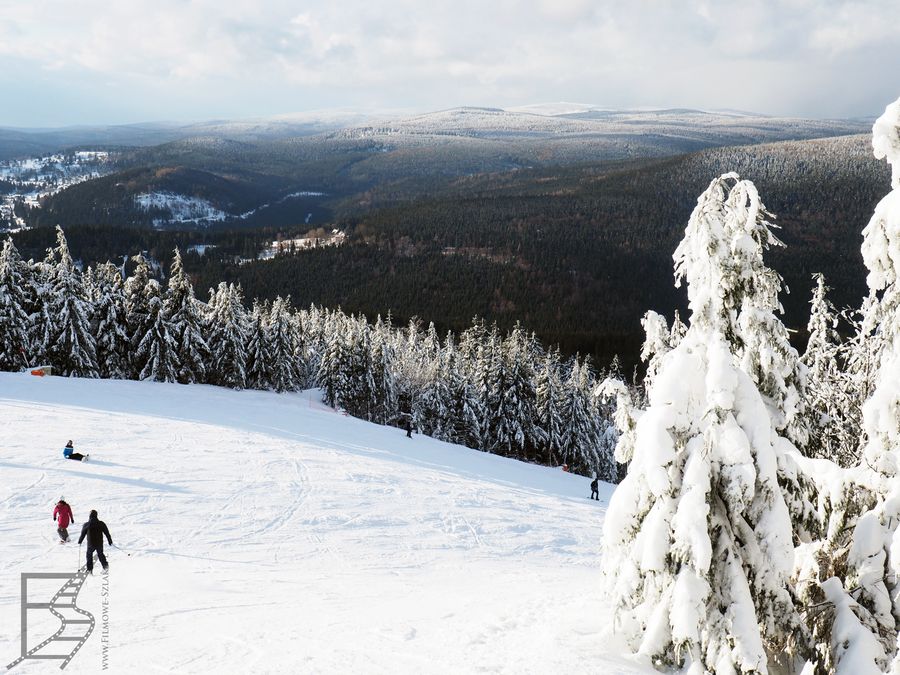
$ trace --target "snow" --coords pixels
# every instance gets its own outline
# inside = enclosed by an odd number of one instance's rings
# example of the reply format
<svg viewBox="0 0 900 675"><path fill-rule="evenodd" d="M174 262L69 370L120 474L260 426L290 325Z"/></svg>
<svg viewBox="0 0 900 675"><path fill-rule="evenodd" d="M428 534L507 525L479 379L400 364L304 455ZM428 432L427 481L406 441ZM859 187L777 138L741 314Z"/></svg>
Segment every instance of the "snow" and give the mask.
<svg viewBox="0 0 900 675"><path fill-rule="evenodd" d="M519 673L586 672L620 673L651 672L646 663L625 655L619 643L608 635L612 622L601 590L599 551L603 518L613 487L601 483L599 503L588 501L590 479L467 449L344 416L321 404L318 391L284 394L229 390L208 386L0 374L0 526L5 536L0 558L0 660L4 666L19 655L19 573L75 570L78 546L57 544L49 513L63 494L80 524L94 507L109 526L114 540L133 556L109 548L109 663L112 672ZM101 665L101 639L95 633L65 672L96 673ZM102 577L89 578L78 602L100 620ZM62 459L61 447L69 437L92 461L79 465ZM16 672L42 672L46 665L25 661Z"/></svg>
<svg viewBox="0 0 900 675"><path fill-rule="evenodd" d="M196 244L185 247L186 252L192 252L196 253L200 256L204 256L207 250L212 248L216 248L218 246L214 244Z"/></svg>
<svg viewBox="0 0 900 675"><path fill-rule="evenodd" d="M157 210L164 211L168 214L166 218L160 218L154 219L154 225L158 226L170 223L204 223L224 221L228 215L225 211L217 208L208 200L201 198L182 195L177 193L163 191L139 194L134 197L135 204L144 211Z"/></svg>
<svg viewBox="0 0 900 675"><path fill-rule="evenodd" d="M295 250L301 250L327 246L340 246L346 243L347 236L345 232L334 227L329 233L322 230L315 230L304 237L271 241L257 256L257 260L272 260L280 254L285 254ZM313 236L316 232L321 236Z"/></svg>
<svg viewBox="0 0 900 675"><path fill-rule="evenodd" d="M873 127L873 136L872 141L875 158L886 159L892 167L892 187L900 189L900 98L886 107L885 111L876 121Z"/></svg>
<svg viewBox="0 0 900 675"><path fill-rule="evenodd" d="M245 220L257 213L275 205L283 203L288 200L303 197L322 197L325 193L313 191L296 191L286 195L272 203L265 203L240 214L234 214L218 208L210 200L169 191L156 191L135 195L134 199L137 207L145 211L155 210L164 213L165 217L155 218L153 224L157 227L174 224L207 224L229 220ZM308 223L311 214L305 219Z"/></svg>
<svg viewBox="0 0 900 675"><path fill-rule="evenodd" d="M44 197L55 194L73 185L108 174L113 170L110 153L105 151L79 151L68 154L57 154L0 162L0 180L11 183L15 189L0 198L0 227L5 223L12 232L26 228L25 220L15 213L16 203L23 203L32 208L39 208Z"/></svg>
<svg viewBox="0 0 900 675"><path fill-rule="evenodd" d="M876 675L882 672L872 664L884 660L884 653L874 636L860 622L853 610L855 604L850 599L839 579L833 577L820 584L827 600L834 605L836 614L833 627L832 642L837 661L836 675Z"/></svg>

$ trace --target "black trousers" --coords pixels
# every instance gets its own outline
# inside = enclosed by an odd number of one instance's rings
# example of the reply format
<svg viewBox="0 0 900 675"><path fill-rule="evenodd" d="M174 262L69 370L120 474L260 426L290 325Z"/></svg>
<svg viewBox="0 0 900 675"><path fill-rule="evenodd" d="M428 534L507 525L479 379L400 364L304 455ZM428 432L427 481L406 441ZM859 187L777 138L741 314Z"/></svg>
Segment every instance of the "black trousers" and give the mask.
<svg viewBox="0 0 900 675"><path fill-rule="evenodd" d="M84 455L80 453L72 453L68 458L68 459L80 461L83 459Z"/></svg>
<svg viewBox="0 0 900 675"><path fill-rule="evenodd" d="M591 500L595 499L599 501L599 494L597 490L593 490L591 496Z"/></svg>
<svg viewBox="0 0 900 675"><path fill-rule="evenodd" d="M88 571L92 571L94 563L93 559L93 555L95 551L104 570L108 567L108 563L104 553L102 545L96 548L89 545L87 548L87 554L86 565Z"/></svg>

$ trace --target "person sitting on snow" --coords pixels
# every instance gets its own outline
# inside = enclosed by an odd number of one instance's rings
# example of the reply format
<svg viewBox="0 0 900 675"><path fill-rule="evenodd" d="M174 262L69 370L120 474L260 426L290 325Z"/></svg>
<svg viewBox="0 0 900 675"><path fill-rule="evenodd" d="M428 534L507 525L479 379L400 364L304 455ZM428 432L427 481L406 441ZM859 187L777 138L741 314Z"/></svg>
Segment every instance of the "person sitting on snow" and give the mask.
<svg viewBox="0 0 900 675"><path fill-rule="evenodd" d="M53 512L53 519L58 525L57 532L62 542L67 542L69 539L67 528L70 523L74 521L74 517L70 505L61 497Z"/></svg>
<svg viewBox="0 0 900 675"><path fill-rule="evenodd" d="M73 460L80 461L86 460L88 456L77 453L74 452L73 441L69 440L63 450L63 454L65 458Z"/></svg>

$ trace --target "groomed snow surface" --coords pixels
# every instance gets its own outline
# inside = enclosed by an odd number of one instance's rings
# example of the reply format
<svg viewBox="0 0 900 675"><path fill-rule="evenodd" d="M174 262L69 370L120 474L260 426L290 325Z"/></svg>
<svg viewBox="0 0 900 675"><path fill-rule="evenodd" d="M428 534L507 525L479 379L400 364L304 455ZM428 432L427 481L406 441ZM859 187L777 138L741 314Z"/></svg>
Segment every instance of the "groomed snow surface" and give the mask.
<svg viewBox="0 0 900 675"><path fill-rule="evenodd" d="M51 515L55 502L64 495L76 515L75 535L93 507L108 525L114 540L132 555L107 547L111 568L108 587L108 671L120 673L627 673L647 671L646 665L630 660L609 632L609 614L599 582L600 533L611 486L601 485L601 502L590 502L589 479L494 456L346 417L322 405L316 392L279 394L141 382L85 380L0 373L0 669L20 654L20 573L73 571L80 563L78 544L59 545ZM98 565L77 600L98 621L96 631L63 672L101 673L103 654L102 580ZM59 624L43 610L29 610L29 648L50 636ZM85 464L63 459L60 449L69 438L92 459ZM11 672L58 672L58 663L26 661ZM49 597L29 597L29 602L49 602Z"/></svg>

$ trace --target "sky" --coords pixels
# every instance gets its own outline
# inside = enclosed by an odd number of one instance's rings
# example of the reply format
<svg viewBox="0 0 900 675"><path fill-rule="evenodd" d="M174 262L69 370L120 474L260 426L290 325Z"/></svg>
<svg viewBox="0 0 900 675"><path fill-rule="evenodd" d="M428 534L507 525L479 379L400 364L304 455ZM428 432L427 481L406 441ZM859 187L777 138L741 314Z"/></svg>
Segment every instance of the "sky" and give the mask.
<svg viewBox="0 0 900 675"><path fill-rule="evenodd" d="M883 0L351 0L0 0L0 125L33 127L165 120L184 121L265 117L311 110L338 109L371 112L387 110L428 111L464 105L508 107L565 100L607 107L670 107L727 108L781 115L823 118L878 115L900 92L900 0Z"/></svg>

